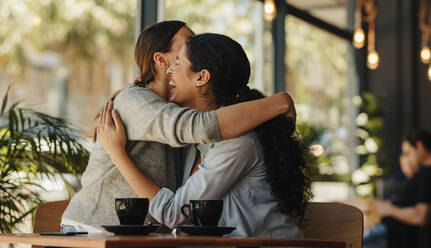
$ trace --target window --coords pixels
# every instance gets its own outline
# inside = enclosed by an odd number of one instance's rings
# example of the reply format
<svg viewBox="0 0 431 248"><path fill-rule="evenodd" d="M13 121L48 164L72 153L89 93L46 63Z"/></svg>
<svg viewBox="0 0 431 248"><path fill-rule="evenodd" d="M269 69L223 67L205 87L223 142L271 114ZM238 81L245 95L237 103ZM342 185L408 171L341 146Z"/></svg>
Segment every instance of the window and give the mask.
<svg viewBox="0 0 431 248"><path fill-rule="evenodd" d="M21 0L1 0L0 8L0 92L4 92L8 85L13 84L11 95L14 100L24 100L24 104L30 105L44 112L69 119L77 123L81 129L89 133L93 125L94 116L112 92L133 81L134 71L134 32L136 5L136 0L117 1L113 0L98 1L94 0L66 0L62 1L40 0L25 1Z"/></svg>
<svg viewBox="0 0 431 248"><path fill-rule="evenodd" d="M353 81L348 76L349 46L348 42L294 17L286 16L286 82L287 90L293 95L298 113L298 122L307 123L313 127L322 129L323 133L316 142L323 146L325 159L319 160L319 172L324 175L346 175L357 167L357 158L354 152L354 129L353 118L355 110L352 106L351 100L356 88L352 85Z"/></svg>
<svg viewBox="0 0 431 248"><path fill-rule="evenodd" d="M271 52L264 52L271 49L271 42L270 24L265 22L263 18L263 6L262 2L254 0L226 0L222 1L212 0L163 0L161 6L161 14L158 19L165 20L180 20L186 22L189 27L197 34L207 32L224 34L238 41L243 47L246 52L251 64L252 71L250 81L250 86L258 89L267 94L272 94L272 70L271 65L272 61Z"/></svg>

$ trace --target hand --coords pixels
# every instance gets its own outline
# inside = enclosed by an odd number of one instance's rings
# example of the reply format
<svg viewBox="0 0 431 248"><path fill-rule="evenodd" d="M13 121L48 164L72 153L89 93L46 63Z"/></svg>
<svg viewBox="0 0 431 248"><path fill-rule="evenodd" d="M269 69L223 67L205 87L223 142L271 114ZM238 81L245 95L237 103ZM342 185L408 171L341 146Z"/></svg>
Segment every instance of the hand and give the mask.
<svg viewBox="0 0 431 248"><path fill-rule="evenodd" d="M124 126L117 111L113 109L113 102L110 100L102 109L97 126L97 139L111 158L113 161L117 157L122 153L125 152L125 148L127 139Z"/></svg>
<svg viewBox="0 0 431 248"><path fill-rule="evenodd" d="M392 212L392 204L390 201L380 200L375 199L373 201L376 211L379 215L383 217L388 216L390 216Z"/></svg>
<svg viewBox="0 0 431 248"><path fill-rule="evenodd" d="M286 117L287 117L293 120L293 123L296 124L296 111L294 103L292 98L288 93L284 92L276 93L277 97L279 97L282 104L280 105L282 106Z"/></svg>

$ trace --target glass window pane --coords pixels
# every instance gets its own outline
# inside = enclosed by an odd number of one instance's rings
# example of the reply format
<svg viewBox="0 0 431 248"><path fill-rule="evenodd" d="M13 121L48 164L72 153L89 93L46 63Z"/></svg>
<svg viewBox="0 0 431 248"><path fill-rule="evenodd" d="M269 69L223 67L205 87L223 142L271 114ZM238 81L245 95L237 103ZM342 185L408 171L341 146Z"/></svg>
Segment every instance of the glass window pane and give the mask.
<svg viewBox="0 0 431 248"><path fill-rule="evenodd" d="M305 11L318 18L338 27L343 29L347 29L347 13L346 9L347 7L348 1L332 0L286 0L287 3L295 7Z"/></svg>
<svg viewBox="0 0 431 248"><path fill-rule="evenodd" d="M271 34L269 30L270 24L264 21L263 16L263 6L262 2L253 0L226 0L222 1L212 0L164 0L162 7L162 14L159 18L165 20L170 20L174 19L184 21L196 34L208 32L225 34L239 42L245 50L251 63L252 71L250 81L250 85L268 94L272 92L271 52L265 52L271 50Z"/></svg>
<svg viewBox="0 0 431 248"><path fill-rule="evenodd" d="M30 104L40 110L56 116L64 117L77 123L88 133L93 125L94 118L100 107L114 91L129 83L133 82L134 70L134 31L136 7L136 0L124 0L120 1L110 0L101 1L93 0L66 0L62 1L44 0L1 0L0 5L0 87L2 93L13 82L12 99L24 100L25 104Z"/></svg>
<svg viewBox="0 0 431 248"><path fill-rule="evenodd" d="M325 151L322 156L326 156L329 160L321 160L319 167L321 173L331 175L349 173L356 165L351 163L352 150L351 135L354 131L351 126L352 120L351 110L347 106L350 95L348 95L347 56L348 42L291 16L286 16L286 23L286 69L287 89L294 97L298 114L298 121L324 130L319 140L314 141L324 146Z"/></svg>

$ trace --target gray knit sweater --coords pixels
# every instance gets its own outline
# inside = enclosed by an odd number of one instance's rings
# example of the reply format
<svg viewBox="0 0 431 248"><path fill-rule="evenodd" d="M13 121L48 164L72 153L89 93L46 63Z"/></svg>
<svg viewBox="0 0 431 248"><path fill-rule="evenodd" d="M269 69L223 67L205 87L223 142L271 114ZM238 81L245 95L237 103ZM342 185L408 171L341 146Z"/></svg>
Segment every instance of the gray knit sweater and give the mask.
<svg viewBox="0 0 431 248"><path fill-rule="evenodd" d="M118 111L125 126L128 138L127 150L131 158L143 173L159 186L175 190L177 186L181 184L180 178L181 172L176 169L183 162L176 155L173 147L180 147L190 143L211 143L221 140L216 118L215 112L203 112L178 106L172 103L168 103L157 95L151 89L135 86L129 86L120 92L114 101L114 108ZM124 197L138 197L112 162L110 158L98 142L92 145L88 165L82 177L82 189L74 195L63 215L63 223L76 222L99 228L101 224L119 224L114 205L115 198Z"/></svg>

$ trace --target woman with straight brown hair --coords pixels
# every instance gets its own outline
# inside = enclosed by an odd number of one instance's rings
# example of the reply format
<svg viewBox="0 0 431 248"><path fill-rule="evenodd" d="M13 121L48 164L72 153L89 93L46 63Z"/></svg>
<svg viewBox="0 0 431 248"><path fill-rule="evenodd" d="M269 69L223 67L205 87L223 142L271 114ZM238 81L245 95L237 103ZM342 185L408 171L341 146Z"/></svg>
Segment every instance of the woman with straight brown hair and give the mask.
<svg viewBox="0 0 431 248"><path fill-rule="evenodd" d="M136 164L138 169L153 181L156 185L174 190L181 184L182 170L180 155L171 147L180 147L190 143L209 143L235 137L278 115L287 113L294 116L295 114L293 102L287 94L281 93L269 98L251 102L234 105L214 111L201 112L195 109L185 108L166 101L169 96L168 76L166 72L169 65L173 64L179 51L185 42L194 33L181 21L165 21L147 27L141 34L137 42L135 50L135 58L140 74L134 84L125 88L116 94L103 108L102 115L107 111L115 107L122 119L126 128L128 140L127 145L127 152ZM121 197L138 197L134 191L123 177L101 145L97 141L91 148L90 158L87 168L82 177L82 188L71 200L63 216L62 223L64 227L92 232L98 232L101 224L119 224L114 207L114 199ZM248 119L241 118L244 113Z"/></svg>

